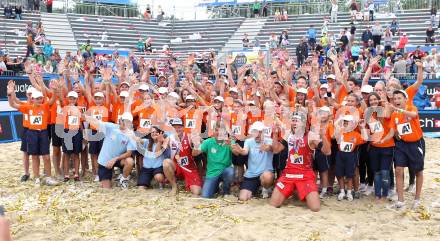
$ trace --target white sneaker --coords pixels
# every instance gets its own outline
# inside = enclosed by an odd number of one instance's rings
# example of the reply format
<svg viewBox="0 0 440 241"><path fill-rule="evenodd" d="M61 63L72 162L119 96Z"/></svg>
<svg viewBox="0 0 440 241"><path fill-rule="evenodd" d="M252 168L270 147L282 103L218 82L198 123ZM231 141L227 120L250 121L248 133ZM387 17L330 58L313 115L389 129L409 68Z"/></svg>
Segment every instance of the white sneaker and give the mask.
<svg viewBox="0 0 440 241"><path fill-rule="evenodd" d="M404 207L405 205L405 203L400 201L397 201L391 206L396 209L400 209Z"/></svg>
<svg viewBox="0 0 440 241"><path fill-rule="evenodd" d="M41 183L41 179L39 178L35 178L35 185L40 185Z"/></svg>
<svg viewBox="0 0 440 241"><path fill-rule="evenodd" d="M345 197L345 192L341 191L343 192L340 192L337 198L338 201L342 201Z"/></svg>
<svg viewBox="0 0 440 241"><path fill-rule="evenodd" d="M416 186L413 184L412 184L408 186L408 190L406 190L410 193L414 194L416 191Z"/></svg>
<svg viewBox="0 0 440 241"><path fill-rule="evenodd" d="M372 186L367 186L366 190L364 194L368 196L372 194L373 192L374 194L374 187Z"/></svg>
<svg viewBox="0 0 440 241"><path fill-rule="evenodd" d="M416 209L421 206L421 201L416 199L416 201L415 199L412 207L412 209Z"/></svg>
<svg viewBox="0 0 440 241"><path fill-rule="evenodd" d="M365 192L367 189L367 185L363 183L361 183L359 189L360 192Z"/></svg>
<svg viewBox="0 0 440 241"><path fill-rule="evenodd" d="M99 176L97 174L94 179L94 182L99 182Z"/></svg>
<svg viewBox="0 0 440 241"><path fill-rule="evenodd" d="M122 173L120 174L116 177L115 181L119 181L123 176Z"/></svg>
<svg viewBox="0 0 440 241"><path fill-rule="evenodd" d="M128 189L128 179L127 179L122 176L119 181L120 187L123 189Z"/></svg>
<svg viewBox="0 0 440 241"><path fill-rule="evenodd" d="M51 177L46 177L45 180L45 184L48 186L54 186L59 185L59 182L54 179Z"/></svg>
<svg viewBox="0 0 440 241"><path fill-rule="evenodd" d="M396 191L394 189L390 189L388 193L387 199L390 201L393 201L395 199L396 195Z"/></svg>
<svg viewBox="0 0 440 241"><path fill-rule="evenodd" d="M262 198L265 199L269 198L270 194L269 192L271 191L268 189L263 187L262 190Z"/></svg>
<svg viewBox="0 0 440 241"><path fill-rule="evenodd" d="M320 195L320 199L326 198L325 197L327 193L326 191L321 191Z"/></svg>
<svg viewBox="0 0 440 241"><path fill-rule="evenodd" d="M348 201L353 201L353 197L351 192L348 192L346 196Z"/></svg>

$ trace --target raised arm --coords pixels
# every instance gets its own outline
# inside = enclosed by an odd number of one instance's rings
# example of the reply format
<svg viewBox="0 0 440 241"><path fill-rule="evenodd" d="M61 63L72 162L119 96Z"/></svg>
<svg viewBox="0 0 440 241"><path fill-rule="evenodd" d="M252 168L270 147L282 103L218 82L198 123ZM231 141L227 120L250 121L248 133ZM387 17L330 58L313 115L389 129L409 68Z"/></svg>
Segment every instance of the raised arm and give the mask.
<svg viewBox="0 0 440 241"><path fill-rule="evenodd" d="M11 80L9 80L7 87L7 92L8 100L9 104L12 108L17 109L19 108L19 104L15 101L16 96L15 95L15 82Z"/></svg>

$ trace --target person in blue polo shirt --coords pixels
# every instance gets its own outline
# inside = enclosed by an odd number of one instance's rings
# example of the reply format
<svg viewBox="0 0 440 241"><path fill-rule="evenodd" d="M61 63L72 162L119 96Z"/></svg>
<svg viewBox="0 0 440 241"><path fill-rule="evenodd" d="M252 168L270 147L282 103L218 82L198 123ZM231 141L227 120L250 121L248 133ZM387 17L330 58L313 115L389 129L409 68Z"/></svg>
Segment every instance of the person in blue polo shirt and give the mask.
<svg viewBox="0 0 440 241"><path fill-rule="evenodd" d="M104 139L102 147L98 157L98 172L99 180L101 183L102 188L108 189L112 187L111 181L114 167L118 167L124 172L118 181L122 189L128 189L128 177L134 166L134 161L132 157L132 151L136 150L137 146L132 128L133 117L131 113L125 112L119 120L119 125L112 123L99 121L90 116L86 116L86 120L89 122L93 122L99 126L100 132L104 133Z"/></svg>

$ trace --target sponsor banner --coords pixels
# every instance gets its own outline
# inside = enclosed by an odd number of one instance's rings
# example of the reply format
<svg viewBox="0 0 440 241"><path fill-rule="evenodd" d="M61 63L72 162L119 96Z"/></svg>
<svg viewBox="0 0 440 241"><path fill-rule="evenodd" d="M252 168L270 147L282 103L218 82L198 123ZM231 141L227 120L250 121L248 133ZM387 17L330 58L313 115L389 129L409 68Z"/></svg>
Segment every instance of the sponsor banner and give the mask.
<svg viewBox="0 0 440 241"><path fill-rule="evenodd" d="M31 83L28 77L10 77L8 78L0 78L0 100L7 100L7 85L9 80L11 79L15 81L15 91L17 98L26 98L26 91L31 85ZM43 80L45 81L46 85L48 84L48 79Z"/></svg>
<svg viewBox="0 0 440 241"><path fill-rule="evenodd" d="M242 66L246 64L251 64L258 61L258 51L233 51L232 50L231 55L234 60L234 63L236 67L236 68L240 68Z"/></svg>
<svg viewBox="0 0 440 241"><path fill-rule="evenodd" d="M419 111L419 116L420 122L423 132L440 132L440 110L438 111Z"/></svg>

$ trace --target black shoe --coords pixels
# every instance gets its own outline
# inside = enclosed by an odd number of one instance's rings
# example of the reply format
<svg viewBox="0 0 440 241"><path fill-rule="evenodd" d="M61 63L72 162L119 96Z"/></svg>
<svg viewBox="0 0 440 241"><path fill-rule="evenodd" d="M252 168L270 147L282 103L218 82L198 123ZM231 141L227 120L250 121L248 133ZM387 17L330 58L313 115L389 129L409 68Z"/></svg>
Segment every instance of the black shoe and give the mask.
<svg viewBox="0 0 440 241"><path fill-rule="evenodd" d="M361 195L362 194L358 191L354 192L356 191L353 191L353 195L354 199L360 199Z"/></svg>
<svg viewBox="0 0 440 241"><path fill-rule="evenodd" d="M29 180L30 176L31 175L26 175L26 174L21 177L21 182L25 182Z"/></svg>
<svg viewBox="0 0 440 241"><path fill-rule="evenodd" d="M69 177L64 177L64 182L67 182L71 179Z"/></svg>

